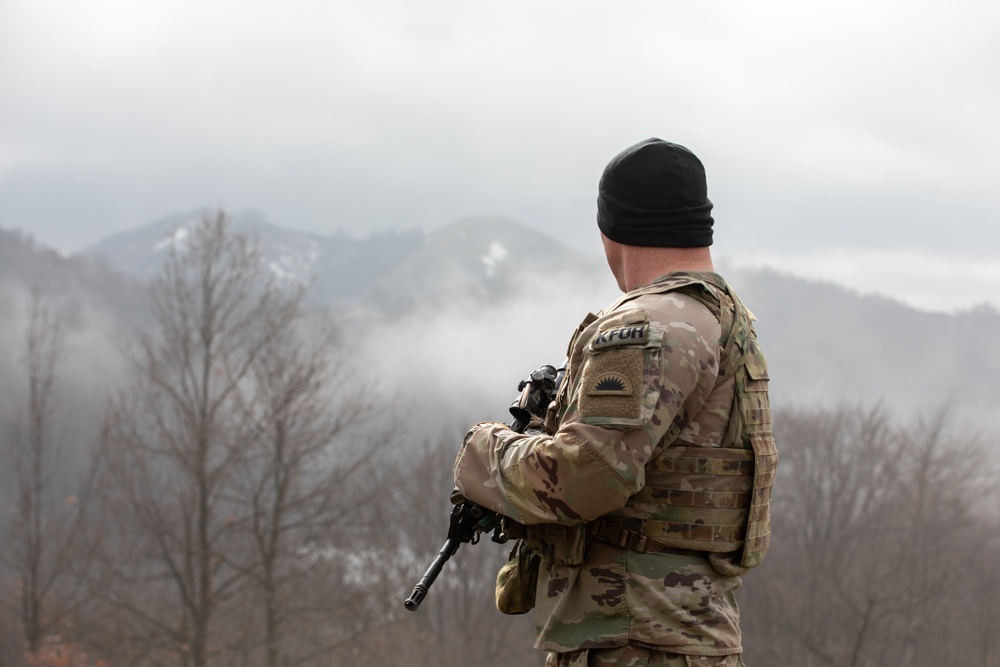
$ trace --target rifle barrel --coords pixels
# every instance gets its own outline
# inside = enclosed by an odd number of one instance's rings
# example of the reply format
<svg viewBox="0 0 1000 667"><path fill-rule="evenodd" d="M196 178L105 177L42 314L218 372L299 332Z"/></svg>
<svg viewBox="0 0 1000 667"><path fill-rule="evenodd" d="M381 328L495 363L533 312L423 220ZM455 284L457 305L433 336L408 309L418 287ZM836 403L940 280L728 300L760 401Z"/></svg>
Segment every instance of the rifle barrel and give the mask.
<svg viewBox="0 0 1000 667"><path fill-rule="evenodd" d="M445 541L436 557L404 603L405 608L410 611L415 611L421 603L446 562L458 549L461 544L460 539L451 538Z"/></svg>

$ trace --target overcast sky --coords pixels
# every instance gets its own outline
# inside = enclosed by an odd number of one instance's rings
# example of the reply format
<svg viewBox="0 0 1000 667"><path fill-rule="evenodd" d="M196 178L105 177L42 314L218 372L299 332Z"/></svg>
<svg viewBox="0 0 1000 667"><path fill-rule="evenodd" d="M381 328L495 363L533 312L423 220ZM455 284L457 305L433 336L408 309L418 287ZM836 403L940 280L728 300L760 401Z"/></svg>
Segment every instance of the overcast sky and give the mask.
<svg viewBox="0 0 1000 667"><path fill-rule="evenodd" d="M597 180L609 158L640 139L656 136L687 145L705 162L716 221L716 255L739 264L765 265L900 299L918 307L949 311L987 301L1000 306L1000 204L996 195L1000 161L1000 6L993 0L855 0L833 3L739 1L657 2L566 1L250 0L0 0L0 228L21 229L62 252L75 252L114 233L204 205L263 212L276 225L323 233L341 229L359 237L382 229L436 228L472 214L505 215L596 253L600 249L594 216Z"/></svg>

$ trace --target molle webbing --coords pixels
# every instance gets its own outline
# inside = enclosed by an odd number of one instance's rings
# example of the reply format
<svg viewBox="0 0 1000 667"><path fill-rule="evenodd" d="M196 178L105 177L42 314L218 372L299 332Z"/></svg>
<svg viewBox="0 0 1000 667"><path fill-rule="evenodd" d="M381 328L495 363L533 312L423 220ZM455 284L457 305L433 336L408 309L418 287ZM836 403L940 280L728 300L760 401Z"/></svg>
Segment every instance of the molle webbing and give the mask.
<svg viewBox="0 0 1000 667"><path fill-rule="evenodd" d="M631 506L653 506L652 518L643 521L635 528L642 536L673 547L719 553L735 552L741 567L754 567L762 562L770 541L770 517L769 504L777 460L777 452L771 431L767 365L763 353L757 342L749 313L732 289L708 276L676 274L659 280L624 297L619 303L639 295L677 290L697 299L719 318L721 328L719 382L734 378L734 402L729 424L720 447L689 447L667 444L648 467L645 487L628 501Z"/></svg>
<svg viewBox="0 0 1000 667"><path fill-rule="evenodd" d="M646 485L633 499L642 504L650 503L659 507L656 520L646 520L640 530L643 535L675 547L722 553L738 550L743 544L753 489L754 469L753 451L735 448L678 447L667 448L657 462L657 469L647 471Z"/></svg>
<svg viewBox="0 0 1000 667"><path fill-rule="evenodd" d="M771 428L771 413L768 395L768 375L765 359L755 337L751 336L745 342L743 362L736 370L736 402L739 407L734 413L734 417L739 416L739 441L750 444L754 457L753 495L749 509L748 524L740 564L745 567L754 567L762 562L770 543L770 500L778 459L778 455Z"/></svg>
<svg viewBox="0 0 1000 667"><path fill-rule="evenodd" d="M777 465L778 455L771 429L768 390L769 377L765 357L757 341L749 312L732 289L726 286L720 293L722 331L720 369L722 375L732 374L735 380L734 407L727 432L722 443L724 451L742 451L749 455L753 462L751 494L744 526L739 564L743 567L754 567L762 562L770 543L770 497ZM728 524L721 524L716 534L726 535Z"/></svg>

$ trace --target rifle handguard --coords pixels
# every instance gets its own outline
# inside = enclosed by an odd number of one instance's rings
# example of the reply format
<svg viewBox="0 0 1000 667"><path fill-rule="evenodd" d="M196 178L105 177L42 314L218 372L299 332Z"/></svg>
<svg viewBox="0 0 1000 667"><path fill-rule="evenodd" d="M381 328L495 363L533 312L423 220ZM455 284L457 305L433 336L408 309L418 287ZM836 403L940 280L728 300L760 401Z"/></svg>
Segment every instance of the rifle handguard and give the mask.
<svg viewBox="0 0 1000 667"><path fill-rule="evenodd" d="M477 544L482 532L492 532L492 541L502 543L507 541L508 536L498 515L480 506L465 500L453 508L451 515L447 539L436 557L404 603L405 608L410 611L416 611L445 564L463 543ZM509 428L522 434L534 418L544 418L549 404L555 399L565 368L557 369L549 364L531 372L529 378L520 382L518 388L521 393L511 406L510 411L513 418Z"/></svg>

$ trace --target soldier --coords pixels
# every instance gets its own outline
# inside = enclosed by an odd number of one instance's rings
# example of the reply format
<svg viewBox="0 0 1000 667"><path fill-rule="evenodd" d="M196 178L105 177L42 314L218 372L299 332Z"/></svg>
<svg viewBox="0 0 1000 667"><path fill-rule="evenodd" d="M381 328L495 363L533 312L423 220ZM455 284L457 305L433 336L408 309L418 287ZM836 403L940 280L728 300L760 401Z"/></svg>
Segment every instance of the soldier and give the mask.
<svg viewBox="0 0 1000 667"><path fill-rule="evenodd" d="M769 542L769 495L778 458L770 428L766 363L751 322L754 318L714 268L710 253L713 221L702 162L686 148L654 138L631 146L610 161L600 180L597 215L608 263L624 295L599 314L585 317L569 343L565 377L538 430L518 434L502 423L481 423L470 429L455 464L455 482L460 495L507 518L508 531L524 537L498 578L498 608L508 613L521 613L534 606L537 648L548 652L546 666L632 665L636 666L742 666L739 611L734 596L744 572L761 562Z"/></svg>

